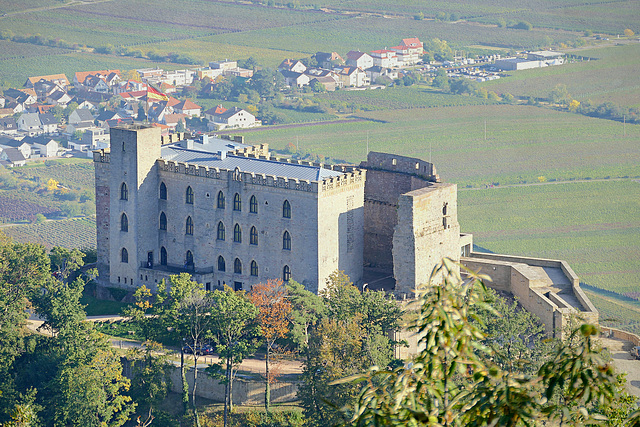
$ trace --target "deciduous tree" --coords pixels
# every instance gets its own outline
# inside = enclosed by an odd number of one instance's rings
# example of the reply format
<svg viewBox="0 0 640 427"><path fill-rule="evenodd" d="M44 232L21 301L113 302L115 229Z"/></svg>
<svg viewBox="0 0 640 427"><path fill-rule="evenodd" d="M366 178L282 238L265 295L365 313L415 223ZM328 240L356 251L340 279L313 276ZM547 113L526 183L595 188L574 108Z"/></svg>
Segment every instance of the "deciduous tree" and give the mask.
<svg viewBox="0 0 640 427"><path fill-rule="evenodd" d="M267 283L261 283L254 285L248 297L258 309L257 321L260 326L261 334L264 339L266 353L265 362L265 411L270 412L270 385L276 378L270 370L270 359L275 350L276 340L284 338L289 331L290 318L292 309L290 301L287 298L287 292L284 283L279 279L277 280L268 280Z"/></svg>

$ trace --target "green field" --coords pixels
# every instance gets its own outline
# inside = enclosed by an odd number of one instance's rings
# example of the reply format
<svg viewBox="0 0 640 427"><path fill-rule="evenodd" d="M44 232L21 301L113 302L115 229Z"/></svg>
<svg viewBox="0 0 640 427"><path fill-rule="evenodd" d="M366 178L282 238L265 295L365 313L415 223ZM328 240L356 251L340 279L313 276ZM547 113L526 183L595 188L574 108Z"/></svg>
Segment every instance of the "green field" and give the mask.
<svg viewBox="0 0 640 427"><path fill-rule="evenodd" d="M48 250L54 246L59 246L71 249L74 248L96 248L96 228L95 217L84 217L64 220L57 220L49 221L39 224L29 224L3 227L1 231L19 243L31 242L44 245Z"/></svg>
<svg viewBox="0 0 640 427"><path fill-rule="evenodd" d="M485 83L486 87L499 93L509 92L517 96L530 96L540 98L547 98L552 89L558 84L565 84L569 93L576 99L582 102L588 100L598 103L610 101L622 106L640 106L640 82L637 77L640 73L640 41L628 45L606 48L575 51L575 55L599 59L568 64L560 66L510 72L510 77Z"/></svg>
<svg viewBox="0 0 640 427"><path fill-rule="evenodd" d="M459 191L458 198L459 219L462 231L474 233L474 243L493 252L567 260L583 282L596 287L622 293L637 291L640 286L640 181L627 179L617 181L579 182Z"/></svg>
<svg viewBox="0 0 640 427"><path fill-rule="evenodd" d="M623 136L622 123L588 117L529 106L493 105L441 108L410 109L358 114L366 121L295 128L262 129L244 133L247 143L267 142L275 149L282 149L290 142L298 142L301 150L358 163L366 157L367 138L370 150L395 153L432 160L442 178L463 187L467 185L478 186L494 183L536 182L541 175L548 179L602 178L607 177L640 176L640 153L637 143L640 133L640 126L626 125L627 137ZM485 120L487 129L486 141L484 135Z"/></svg>
<svg viewBox="0 0 640 427"><path fill-rule="evenodd" d="M22 87L28 77L62 73L72 82L75 71L83 71L105 69L117 69L126 70L139 68L156 67L156 66L171 70L185 67L184 65L172 64L121 56L106 55L84 52L71 52L61 49L14 42L0 41L0 82L12 87Z"/></svg>

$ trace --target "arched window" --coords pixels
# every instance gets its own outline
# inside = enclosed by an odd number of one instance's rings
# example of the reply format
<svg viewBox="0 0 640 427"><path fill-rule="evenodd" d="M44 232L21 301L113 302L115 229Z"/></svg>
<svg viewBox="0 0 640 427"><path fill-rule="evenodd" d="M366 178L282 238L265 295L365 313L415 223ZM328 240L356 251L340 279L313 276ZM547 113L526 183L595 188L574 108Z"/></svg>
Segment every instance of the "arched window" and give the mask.
<svg viewBox="0 0 640 427"><path fill-rule="evenodd" d="M291 237L288 231L285 231L283 235L283 250L291 250Z"/></svg>
<svg viewBox="0 0 640 427"><path fill-rule="evenodd" d="M159 196L161 200L167 200L167 188L163 181L162 183L161 181L160 188L160 194Z"/></svg>
<svg viewBox="0 0 640 427"><path fill-rule="evenodd" d="M160 264L164 266L168 265L167 264L167 251L165 247L163 246L160 251Z"/></svg>
<svg viewBox="0 0 640 427"><path fill-rule="evenodd" d="M128 232L128 218L126 214L124 212L121 216L121 231L126 232Z"/></svg>
<svg viewBox="0 0 640 427"><path fill-rule="evenodd" d="M121 185L120 192L120 199L123 200L128 200L128 189L126 183L123 182Z"/></svg>
<svg viewBox="0 0 640 427"><path fill-rule="evenodd" d="M217 197L217 208L220 209L225 209L225 197L223 192L221 191L219 191Z"/></svg>
<svg viewBox="0 0 640 427"><path fill-rule="evenodd" d="M242 274L242 263L239 258L236 258L234 262L234 273L237 274Z"/></svg>
<svg viewBox="0 0 640 427"><path fill-rule="evenodd" d="M128 252L126 248L122 248L121 253L121 262L124 263L128 263Z"/></svg>
<svg viewBox="0 0 640 427"><path fill-rule="evenodd" d="M283 281L285 281L285 282L291 279L291 271L288 265L285 265L283 268Z"/></svg>
<svg viewBox="0 0 640 427"><path fill-rule="evenodd" d="M250 230L250 244L253 245L258 245L258 235L257 230L255 226L252 226Z"/></svg>
<svg viewBox="0 0 640 427"><path fill-rule="evenodd" d="M193 228L194 230L193 221L192 219L189 215L186 220L185 234L188 235L193 235Z"/></svg>
<svg viewBox="0 0 640 427"><path fill-rule="evenodd" d="M242 241L242 233L241 228L239 224L235 224L234 229L234 242L241 243Z"/></svg>
<svg viewBox="0 0 640 427"><path fill-rule="evenodd" d="M161 212L159 220L159 229L162 230L167 230L167 220L166 216L164 212Z"/></svg>
<svg viewBox="0 0 640 427"><path fill-rule="evenodd" d="M218 271L222 271L222 272L226 271L226 266L225 259L221 256L219 256L218 259Z"/></svg>
<svg viewBox="0 0 640 427"><path fill-rule="evenodd" d="M285 200L283 204L283 218L291 218L291 206L287 199Z"/></svg>
<svg viewBox="0 0 640 427"><path fill-rule="evenodd" d="M255 195L252 195L250 199L250 213L258 214L258 206L257 199Z"/></svg>
<svg viewBox="0 0 640 427"><path fill-rule="evenodd" d="M257 277L258 275L258 265L256 261L254 260L252 260L251 265L251 269L250 273L252 277L253 276Z"/></svg>
<svg viewBox="0 0 640 427"><path fill-rule="evenodd" d="M188 268L193 268L194 264L193 254L189 249L186 253L185 260L185 266Z"/></svg>
<svg viewBox="0 0 640 427"><path fill-rule="evenodd" d="M186 190L185 203L188 204L193 204L194 202L194 195L193 190L189 185Z"/></svg>
<svg viewBox="0 0 640 427"><path fill-rule="evenodd" d="M233 210L236 211L241 211L241 198L239 194L240 193L236 193L234 197Z"/></svg>
<svg viewBox="0 0 640 427"><path fill-rule="evenodd" d="M225 241L225 227L222 221L221 220L218 224L217 229L217 240Z"/></svg>

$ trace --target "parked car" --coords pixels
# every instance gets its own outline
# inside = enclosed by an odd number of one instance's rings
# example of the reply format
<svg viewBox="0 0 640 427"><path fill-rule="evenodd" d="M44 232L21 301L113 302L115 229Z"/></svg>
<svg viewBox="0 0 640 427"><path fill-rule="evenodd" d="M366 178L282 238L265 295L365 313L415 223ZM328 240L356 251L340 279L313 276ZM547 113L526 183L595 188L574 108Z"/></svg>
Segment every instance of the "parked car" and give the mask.
<svg viewBox="0 0 640 427"><path fill-rule="evenodd" d="M207 344L203 344L205 345L191 346L187 345L183 346L183 352L186 354L207 355L211 355L215 353L215 350L211 345Z"/></svg>
<svg viewBox="0 0 640 427"><path fill-rule="evenodd" d="M630 353L633 358L637 360L640 360L640 346L636 346L631 349Z"/></svg>

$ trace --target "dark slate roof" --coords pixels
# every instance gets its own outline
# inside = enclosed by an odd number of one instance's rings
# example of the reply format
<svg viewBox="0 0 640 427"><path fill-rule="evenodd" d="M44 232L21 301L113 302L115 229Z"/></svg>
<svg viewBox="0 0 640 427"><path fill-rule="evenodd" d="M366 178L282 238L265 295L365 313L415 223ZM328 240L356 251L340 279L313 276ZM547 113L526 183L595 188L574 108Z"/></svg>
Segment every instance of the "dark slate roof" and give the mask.
<svg viewBox="0 0 640 427"><path fill-rule="evenodd" d="M42 124L42 125L59 124L58 118L57 120L54 115L50 113L46 113L44 114L39 114L39 118Z"/></svg>
<svg viewBox="0 0 640 427"><path fill-rule="evenodd" d="M238 169L243 172L270 175L295 179L314 181L320 181L326 178L336 176L342 175L342 173L328 169L313 166L285 163L272 160L260 159L229 155L223 159L220 155L207 152L187 149L174 145L163 147L161 157L165 160L230 170Z"/></svg>
<svg viewBox="0 0 640 427"><path fill-rule="evenodd" d="M235 107L233 107L222 113L217 115L219 117L223 119L227 119L233 116L241 111L243 111L243 109L233 106Z"/></svg>
<svg viewBox="0 0 640 427"><path fill-rule="evenodd" d="M96 119L96 120L100 121L113 120L116 115L117 117L117 113L112 111L106 110L101 113L100 113Z"/></svg>
<svg viewBox="0 0 640 427"><path fill-rule="evenodd" d="M0 128L4 129L5 130L16 130L17 128L17 124L15 118L11 117L7 117L3 118L0 118Z"/></svg>
<svg viewBox="0 0 640 427"><path fill-rule="evenodd" d="M52 141L56 142L52 138L41 135L37 136L25 136L20 142L22 143L26 143L31 145L36 144L42 145L46 145Z"/></svg>
<svg viewBox="0 0 640 427"><path fill-rule="evenodd" d="M93 122L94 118L92 114L89 109L82 108L78 108L74 111L78 116L79 120L82 122Z"/></svg>
<svg viewBox="0 0 640 427"><path fill-rule="evenodd" d="M7 154L6 155L8 160L12 163L14 163L26 160L22 153L17 149L15 148L8 148L3 151Z"/></svg>
<svg viewBox="0 0 640 427"><path fill-rule="evenodd" d="M0 136L0 146L11 147L17 147L21 146L24 142L8 137L4 136Z"/></svg>

